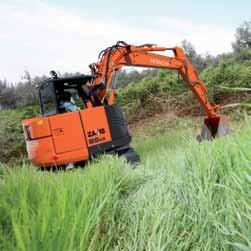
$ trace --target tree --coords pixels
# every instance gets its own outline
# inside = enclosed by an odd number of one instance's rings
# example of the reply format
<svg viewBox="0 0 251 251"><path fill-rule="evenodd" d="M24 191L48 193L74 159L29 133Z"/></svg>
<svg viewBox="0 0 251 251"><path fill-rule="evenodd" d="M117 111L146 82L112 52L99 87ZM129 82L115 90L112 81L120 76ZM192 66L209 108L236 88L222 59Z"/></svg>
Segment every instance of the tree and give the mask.
<svg viewBox="0 0 251 251"><path fill-rule="evenodd" d="M239 62L243 62L247 60L251 60L251 21L245 21L236 29L236 33L235 35L236 39L234 43L232 43L233 51L234 51L233 54L235 61Z"/></svg>
<svg viewBox="0 0 251 251"><path fill-rule="evenodd" d="M196 69L199 72L203 70L207 67L206 60L202 58L202 56L198 54L197 53L194 47L191 43L186 40L183 40L182 42L182 46L187 56L192 63Z"/></svg>
<svg viewBox="0 0 251 251"><path fill-rule="evenodd" d="M6 82L8 81L1 81L0 79L0 109L13 109L19 107L31 106L39 104L38 103L38 95L36 87L38 84L47 78L46 76L31 78L31 77L28 71L25 71L24 76L21 83L21 81L15 84L16 85Z"/></svg>
<svg viewBox="0 0 251 251"><path fill-rule="evenodd" d="M184 40L180 43L182 43L182 46L187 56L190 60L194 60L196 59L198 55L194 47L191 43L186 40Z"/></svg>
<svg viewBox="0 0 251 251"><path fill-rule="evenodd" d="M232 45L234 51L238 51L242 49L249 48L250 50L251 46L251 21L244 21L236 30L235 38L236 38L235 42Z"/></svg>
<svg viewBox="0 0 251 251"><path fill-rule="evenodd" d="M17 101L17 105L18 107L22 107L30 105L34 105L37 104L38 100L37 99L37 94L36 85L31 77L30 73L26 70L22 79L23 79L23 81L18 83L15 87L16 93L18 98Z"/></svg>
<svg viewBox="0 0 251 251"><path fill-rule="evenodd" d="M183 40L182 42L182 46L187 56L192 63L196 69L196 70L200 72L202 71L209 66L217 64L218 62L217 58L207 53L205 56L203 56L197 53L194 47L191 43L186 40Z"/></svg>
<svg viewBox="0 0 251 251"><path fill-rule="evenodd" d="M2 81L0 79L0 105L1 109L12 109L17 107L17 97L16 93L15 88L12 84L8 84L6 80Z"/></svg>

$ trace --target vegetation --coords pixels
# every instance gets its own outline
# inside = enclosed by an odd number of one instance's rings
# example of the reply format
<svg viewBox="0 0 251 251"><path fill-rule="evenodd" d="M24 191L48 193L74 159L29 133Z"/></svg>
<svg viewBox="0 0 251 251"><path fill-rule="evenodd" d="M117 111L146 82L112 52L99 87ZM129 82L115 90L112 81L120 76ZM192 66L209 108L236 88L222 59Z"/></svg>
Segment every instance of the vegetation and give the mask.
<svg viewBox="0 0 251 251"><path fill-rule="evenodd" d="M0 246L2 250L249 250L251 246L250 232L251 206L250 152L251 144L247 139L251 137L251 128L248 120L242 132L212 142L198 143L191 137L190 122L179 119L166 121L171 127L164 133L162 129L163 120L156 120L152 128L150 124L134 129L138 137L135 143L136 150L141 154L143 163L138 169L134 170L122 160L108 156L90 165L84 170L79 169L71 172L47 173L35 171L32 167L25 165L11 169L1 169L0 196ZM172 129L175 121L179 128ZM149 131L156 136L151 138Z"/></svg>
<svg viewBox="0 0 251 251"><path fill-rule="evenodd" d="M204 113L200 108L199 104L182 80L176 73L164 70L159 70L157 76L146 78L141 81L136 83L132 83L125 87L118 90L117 93L117 102L125 111L129 121L135 121L155 114L172 110L179 114L183 115L192 114L201 115ZM249 104L251 101L251 61L248 60L242 63L226 62L223 61L216 65L206 68L201 74L201 78L204 82L206 84L210 100L213 102L224 105L233 103L244 104Z"/></svg>
<svg viewBox="0 0 251 251"><path fill-rule="evenodd" d="M93 168L89 168L83 172L83 170L70 173L42 173L23 165L22 168L18 167L11 170L5 170L2 175L0 196L1 200L0 213L0 250L87 250L88 247L94 251L98 247L103 249L108 243L99 243L100 238L106 234L108 223L113 217L113 211L123 187L122 163L117 161L117 168L113 168L114 164L113 160L106 158L104 167L102 162L93 164Z"/></svg>
<svg viewBox="0 0 251 251"><path fill-rule="evenodd" d="M30 118L38 115L39 109L38 107L25 107L27 108L13 110L3 111L0 112L0 146L1 144L0 151L0 163L2 162L6 163L7 162L20 161L25 154L26 157L26 151L24 139L23 130L21 122L23 118Z"/></svg>
<svg viewBox="0 0 251 251"><path fill-rule="evenodd" d="M205 70L202 75L206 82L208 87L211 89L215 87L223 86L228 87L246 87L251 88L251 61L245 61L245 62L241 64L237 63L231 63L223 62L216 66L218 67L211 67Z"/></svg>

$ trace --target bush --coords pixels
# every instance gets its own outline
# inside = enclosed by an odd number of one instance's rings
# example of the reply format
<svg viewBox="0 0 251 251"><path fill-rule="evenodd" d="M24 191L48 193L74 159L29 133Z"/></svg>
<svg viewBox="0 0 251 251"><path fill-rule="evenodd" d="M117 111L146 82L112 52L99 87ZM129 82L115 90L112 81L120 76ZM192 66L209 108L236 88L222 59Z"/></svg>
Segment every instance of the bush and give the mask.
<svg viewBox="0 0 251 251"><path fill-rule="evenodd" d="M12 110L0 111L0 146L1 144L0 151L0 162L8 162L26 155L26 151L24 139L22 125L21 123L22 119L38 116L38 107L28 107L20 109Z"/></svg>
<svg viewBox="0 0 251 251"><path fill-rule="evenodd" d="M129 121L133 121L154 115L154 114L168 111L181 110L184 115L183 110L186 107L188 111L184 113L186 114L193 113L194 108L190 109L192 106L199 107L199 104L194 97L183 81L181 77L176 73L170 71L164 70L159 70L157 77L146 78L139 82L130 84L126 87L117 90L117 102L124 110Z"/></svg>
<svg viewBox="0 0 251 251"><path fill-rule="evenodd" d="M170 110L176 110L180 114L202 114L202 111L195 97L191 93L183 82L181 76L178 80L176 73L164 70L159 70L157 77L148 77L139 82L129 84L127 87L118 89L117 94L117 103L122 106L129 120L141 119L141 118L154 115L156 113L164 112ZM250 103L251 99L249 94L246 92L235 91L231 88L251 88L251 61L246 61L240 64L228 60L224 60L216 66L208 68L201 73L201 78L207 87L209 99L212 103L227 104L232 102L236 103L241 102L246 102Z"/></svg>
<svg viewBox="0 0 251 251"><path fill-rule="evenodd" d="M119 105L123 106L134 102L138 100L142 103L150 97L160 95L164 93L168 93L171 95L178 95L183 92L187 90L186 86L178 78L176 74L170 71L160 70L158 73L157 77L151 77L143 79L142 81L129 84L127 87L118 89L117 96L117 101Z"/></svg>
<svg viewBox="0 0 251 251"><path fill-rule="evenodd" d="M246 62L242 64L232 63L222 62L216 67L211 67L205 70L202 75L202 79L204 79L209 89L213 88L219 86L219 85L227 87L247 87L251 88L251 61L246 61Z"/></svg>

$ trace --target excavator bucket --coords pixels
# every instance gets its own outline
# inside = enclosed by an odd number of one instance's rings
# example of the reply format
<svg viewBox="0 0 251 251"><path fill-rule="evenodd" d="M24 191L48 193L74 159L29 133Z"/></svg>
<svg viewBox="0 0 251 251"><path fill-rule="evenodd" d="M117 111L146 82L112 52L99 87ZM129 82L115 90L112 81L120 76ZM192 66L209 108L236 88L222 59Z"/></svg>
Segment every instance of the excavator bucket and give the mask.
<svg viewBox="0 0 251 251"><path fill-rule="evenodd" d="M216 117L214 118L207 118L204 120L204 124L202 130L201 129L201 134L197 136L197 140L200 142L204 140L211 140L215 138L222 137L228 134L229 134L230 130L227 120L221 117Z"/></svg>

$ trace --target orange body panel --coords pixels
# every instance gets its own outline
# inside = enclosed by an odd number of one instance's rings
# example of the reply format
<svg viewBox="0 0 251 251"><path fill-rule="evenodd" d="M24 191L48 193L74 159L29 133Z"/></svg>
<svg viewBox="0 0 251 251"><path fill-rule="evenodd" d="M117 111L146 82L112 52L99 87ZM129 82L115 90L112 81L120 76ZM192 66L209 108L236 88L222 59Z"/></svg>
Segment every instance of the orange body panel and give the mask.
<svg viewBox="0 0 251 251"><path fill-rule="evenodd" d="M83 110L80 111L81 116L82 120L85 130L85 134L87 141L88 148L89 147L94 146L101 143L105 143L110 141L112 140L106 115L105 110L103 106L98 106L100 107L95 107Z"/></svg>
<svg viewBox="0 0 251 251"><path fill-rule="evenodd" d="M26 133L26 138L34 139L46 137L51 135L49 120L46 116L45 118L39 118L27 119L23 121L23 124L24 130Z"/></svg>
<svg viewBox="0 0 251 251"><path fill-rule="evenodd" d="M69 113L60 114L44 118L27 119L23 121L23 125L26 136L26 145L29 158L34 165L39 166L52 166L85 160L89 160L89 153L79 112L73 112Z"/></svg>
<svg viewBox="0 0 251 251"><path fill-rule="evenodd" d="M29 158L34 165L46 165L48 164L55 165L55 160L52 158L55 156L54 147L52 139L52 137L45 137L47 138L43 138L35 140L26 140L26 144L28 155Z"/></svg>
<svg viewBox="0 0 251 251"><path fill-rule="evenodd" d="M87 152L87 147L85 137L83 130L83 128L79 114L79 112L71 112L69 113L60 114L53 116L49 117L54 145L55 145L55 149L56 153L62 153L76 150L81 149L86 149Z"/></svg>
<svg viewBox="0 0 251 251"><path fill-rule="evenodd" d="M88 148L96 145L108 142L112 140L104 107L95 107L73 112L64 113L42 118L27 119L23 121L23 125L26 136L26 145L29 158L34 165L39 166L52 166L85 160L89 160L89 153Z"/></svg>
<svg viewBox="0 0 251 251"><path fill-rule="evenodd" d="M89 159L89 154L86 148L60 154L56 154L54 150L54 146L53 142L52 137L46 137L48 138L43 138L35 140L30 141L26 141L26 144L29 158L34 165L39 166L55 166L63 164L85 160Z"/></svg>

